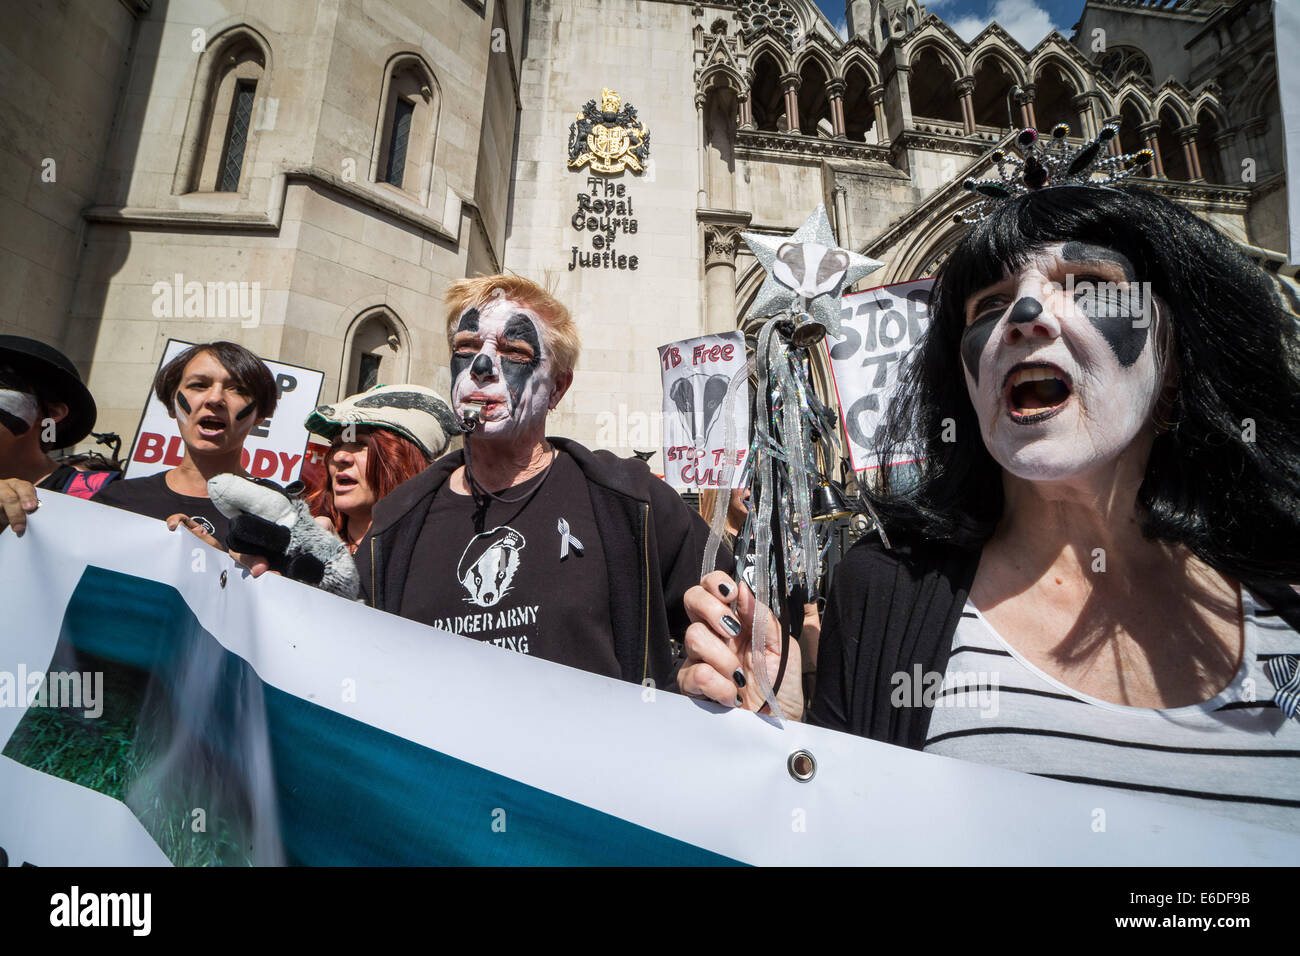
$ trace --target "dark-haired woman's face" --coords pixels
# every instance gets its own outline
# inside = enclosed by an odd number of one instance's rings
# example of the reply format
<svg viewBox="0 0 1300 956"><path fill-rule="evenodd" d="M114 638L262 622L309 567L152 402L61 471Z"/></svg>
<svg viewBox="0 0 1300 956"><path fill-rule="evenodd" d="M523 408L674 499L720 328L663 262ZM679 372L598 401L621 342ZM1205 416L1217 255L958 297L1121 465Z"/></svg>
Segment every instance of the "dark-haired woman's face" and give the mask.
<svg viewBox="0 0 1300 956"><path fill-rule="evenodd" d="M1148 289L1123 254L1103 247L1068 241L1044 248L1011 276L968 297L960 349L969 392L987 449L1006 471L1028 480L1060 480L1081 474L1110 461L1131 446L1150 422L1159 391L1155 346L1155 323L1161 319Z"/></svg>
<svg viewBox="0 0 1300 956"><path fill-rule="evenodd" d="M186 447L192 451L203 454L222 454L241 449L249 433L260 421L251 395L211 353L201 352L187 363L174 399L172 410Z"/></svg>

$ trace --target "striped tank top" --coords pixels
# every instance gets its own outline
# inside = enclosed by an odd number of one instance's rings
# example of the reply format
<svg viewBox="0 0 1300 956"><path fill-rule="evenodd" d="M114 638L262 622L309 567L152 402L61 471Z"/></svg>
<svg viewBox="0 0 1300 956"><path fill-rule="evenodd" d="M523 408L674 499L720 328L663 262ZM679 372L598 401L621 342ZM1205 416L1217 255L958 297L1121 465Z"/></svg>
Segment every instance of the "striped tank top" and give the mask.
<svg viewBox="0 0 1300 956"><path fill-rule="evenodd" d="M968 600L954 636L952 651L942 682L934 681L933 709L924 751L1064 780L1111 788L1291 831L1300 831L1300 711L1291 719L1272 701L1277 690L1269 674L1283 665L1293 671L1300 653L1300 634L1243 588L1244 650L1239 668L1229 685L1209 701L1167 710L1119 705L1082 695L1040 670L1015 651Z"/></svg>

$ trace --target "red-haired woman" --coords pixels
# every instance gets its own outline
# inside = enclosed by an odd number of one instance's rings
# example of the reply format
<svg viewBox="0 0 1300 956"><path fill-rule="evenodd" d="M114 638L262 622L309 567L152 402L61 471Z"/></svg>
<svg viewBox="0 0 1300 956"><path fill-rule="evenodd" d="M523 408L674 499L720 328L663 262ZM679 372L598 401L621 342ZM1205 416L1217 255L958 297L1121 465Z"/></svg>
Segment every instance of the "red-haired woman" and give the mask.
<svg viewBox="0 0 1300 956"><path fill-rule="evenodd" d="M445 451L451 435L458 430L449 407L432 390L414 385L388 385L377 387L332 406L319 406L305 422L310 431L332 440L323 473L309 487L306 498L314 515L338 534L353 553L370 528L373 506L400 484L424 470L427 465Z"/></svg>

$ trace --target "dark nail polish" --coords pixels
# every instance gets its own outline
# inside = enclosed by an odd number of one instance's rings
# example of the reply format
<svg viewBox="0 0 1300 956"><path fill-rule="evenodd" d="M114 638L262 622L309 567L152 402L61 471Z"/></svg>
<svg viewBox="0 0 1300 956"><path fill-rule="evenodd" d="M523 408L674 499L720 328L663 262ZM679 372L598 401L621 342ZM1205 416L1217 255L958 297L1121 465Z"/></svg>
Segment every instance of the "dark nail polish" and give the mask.
<svg viewBox="0 0 1300 956"><path fill-rule="evenodd" d="M722 625L734 636L739 636L742 630L741 624L735 619L729 615L724 615L721 620Z"/></svg>
<svg viewBox="0 0 1300 956"><path fill-rule="evenodd" d="M742 697L738 693L735 699L735 706L738 708L743 708L744 706Z"/></svg>
<svg viewBox="0 0 1300 956"><path fill-rule="evenodd" d="M731 596L733 589L729 585L724 582L719 582L717 586L718 590L722 597L726 598Z"/></svg>
<svg viewBox="0 0 1300 956"><path fill-rule="evenodd" d="M733 679L738 688L744 688L746 685L746 679L741 669L737 669L733 674Z"/></svg>

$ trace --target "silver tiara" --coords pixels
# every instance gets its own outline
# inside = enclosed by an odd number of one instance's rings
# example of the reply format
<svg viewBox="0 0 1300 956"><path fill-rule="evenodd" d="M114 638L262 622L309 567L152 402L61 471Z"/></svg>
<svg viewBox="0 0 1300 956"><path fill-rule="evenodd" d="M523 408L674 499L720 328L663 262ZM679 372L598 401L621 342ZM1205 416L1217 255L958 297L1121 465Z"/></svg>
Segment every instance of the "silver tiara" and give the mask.
<svg viewBox="0 0 1300 956"><path fill-rule="evenodd" d="M1093 139L1076 149L1068 143L1069 127L1065 123L1053 127L1050 141L1043 142L1033 127L1024 128L1016 137L1016 145L1024 158L1008 154L999 148L991 156L998 170L999 179L966 179L962 186L978 196L975 203L953 216L955 223L976 224L988 217L1001 202L1053 186L1072 185L1108 186L1134 175L1154 158L1152 150L1146 147L1132 154L1110 156L1105 145L1118 134L1118 126L1113 124L1103 127ZM1102 174L1104 178L1093 180L1094 174Z"/></svg>

